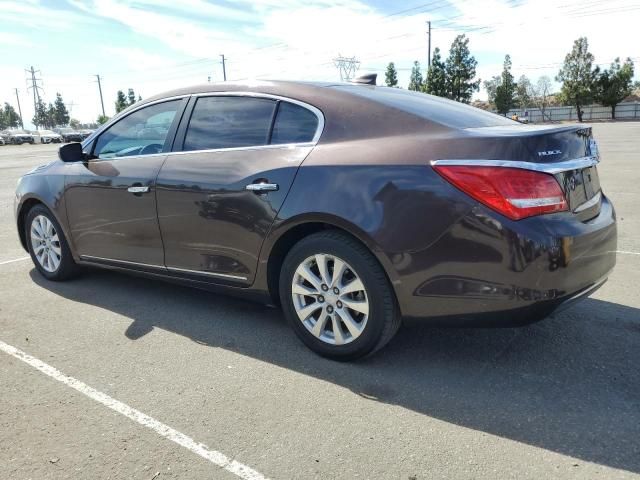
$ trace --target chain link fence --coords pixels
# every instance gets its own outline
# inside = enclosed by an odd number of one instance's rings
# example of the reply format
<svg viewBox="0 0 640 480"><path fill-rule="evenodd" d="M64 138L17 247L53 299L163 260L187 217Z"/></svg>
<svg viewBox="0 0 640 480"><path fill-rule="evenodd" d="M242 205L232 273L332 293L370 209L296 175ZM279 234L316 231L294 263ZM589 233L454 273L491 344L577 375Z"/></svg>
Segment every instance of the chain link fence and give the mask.
<svg viewBox="0 0 640 480"><path fill-rule="evenodd" d="M540 108L517 109L511 109L507 115L511 118L515 113L522 122L527 120L531 123L556 122L567 121L577 121L578 118L575 107L563 106L561 107L547 107L543 112ZM616 120L631 120L635 119L640 120L640 102L625 102L617 105L615 111ZM583 106L583 121L600 120L612 120L611 108L599 105Z"/></svg>

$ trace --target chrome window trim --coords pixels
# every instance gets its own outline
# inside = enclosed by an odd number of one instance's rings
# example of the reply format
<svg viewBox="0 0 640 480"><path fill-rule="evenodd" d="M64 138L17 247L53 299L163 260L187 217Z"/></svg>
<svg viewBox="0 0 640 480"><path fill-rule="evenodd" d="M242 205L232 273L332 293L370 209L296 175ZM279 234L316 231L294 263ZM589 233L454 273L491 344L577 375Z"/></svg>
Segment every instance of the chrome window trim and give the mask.
<svg viewBox="0 0 640 480"><path fill-rule="evenodd" d="M212 272L203 271L186 269L174 267L166 267L169 271L189 273L203 275L213 276L217 277L230 279L248 281L247 277L227 274Z"/></svg>
<svg viewBox="0 0 640 480"><path fill-rule="evenodd" d="M168 152L163 155L170 155L168 156L178 155L222 152L243 151L252 150L275 149L285 148L289 149L296 148L301 148L305 147L310 148L315 146L315 144L306 142L308 143L298 143L284 144L238 147L232 147L213 149L191 150ZM118 157L121 158L130 158L128 157Z"/></svg>
<svg viewBox="0 0 640 480"><path fill-rule="evenodd" d="M323 132L325 124L324 115L321 110L314 106L298 100L283 96L258 92L244 91L214 91L210 92L204 92L191 95L197 98L201 97L224 96L234 96L260 98L283 101L298 105L314 113L318 119L318 125L314 136L310 142L287 144L285 145L300 146L315 146L319 140ZM250 147L233 147L237 149L241 149L262 147L281 146L286 144L269 145ZM215 150L225 150L223 149L212 149Z"/></svg>
<svg viewBox="0 0 640 480"><path fill-rule="evenodd" d="M449 159L433 160L429 163L433 166L488 166L495 167L516 168L529 170L552 174L556 174L562 172L590 167L597 165L600 161L594 156L587 156L576 159L550 163L538 163L522 161L495 160L485 159Z"/></svg>
<svg viewBox="0 0 640 480"><path fill-rule="evenodd" d="M598 204L601 200L602 195L601 191L598 191L596 195L595 195L590 199L580 205L576 208L574 209L574 213L578 213L590 208Z"/></svg>

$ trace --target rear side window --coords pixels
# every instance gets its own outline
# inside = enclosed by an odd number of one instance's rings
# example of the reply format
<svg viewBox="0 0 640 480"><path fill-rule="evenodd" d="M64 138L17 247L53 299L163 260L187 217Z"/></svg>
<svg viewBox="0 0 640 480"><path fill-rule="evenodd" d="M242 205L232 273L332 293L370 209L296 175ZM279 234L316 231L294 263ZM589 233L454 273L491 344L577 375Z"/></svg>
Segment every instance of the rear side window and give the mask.
<svg viewBox="0 0 640 480"><path fill-rule="evenodd" d="M271 140L271 144L305 143L313 141L318 125L318 118L314 113L307 109L298 105L286 102L280 102L276 119L274 125Z"/></svg>
<svg viewBox="0 0 640 480"><path fill-rule="evenodd" d="M184 151L240 147L258 146L267 145L269 132L276 102L269 99L248 97L220 96L198 98L193 111L186 134L183 149Z"/></svg>

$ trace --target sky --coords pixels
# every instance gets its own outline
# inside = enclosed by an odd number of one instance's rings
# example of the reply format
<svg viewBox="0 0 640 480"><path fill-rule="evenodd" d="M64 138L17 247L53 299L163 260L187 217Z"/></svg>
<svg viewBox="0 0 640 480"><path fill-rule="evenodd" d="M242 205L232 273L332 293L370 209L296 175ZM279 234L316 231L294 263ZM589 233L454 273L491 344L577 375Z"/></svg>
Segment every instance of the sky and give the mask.
<svg viewBox="0 0 640 480"><path fill-rule="evenodd" d="M96 74L101 77L106 115L113 116L116 91L132 88L144 98L179 86L222 81L221 53L225 55L228 81L253 79L323 80L336 81L341 79L333 60L340 55L360 60L359 74L378 73L378 84L383 83L386 65L392 60L398 69L400 85L406 88L413 61L418 60L425 69L427 62L427 20L432 23L432 49L439 46L445 57L455 36L464 33L470 38L469 47L478 62L477 77L484 80L500 74L505 54L511 54L515 79L524 74L534 81L543 74L553 79L576 38L586 35L596 63L605 68L617 57L630 57L640 66L640 43L629 39L640 23L640 4L635 0L289 0L0 0L0 102L8 102L17 108L16 87L27 129L33 114L33 96L26 68L37 69L43 100L52 102L60 91L73 117L83 122L93 122L101 112ZM487 99L482 89L475 98Z"/></svg>

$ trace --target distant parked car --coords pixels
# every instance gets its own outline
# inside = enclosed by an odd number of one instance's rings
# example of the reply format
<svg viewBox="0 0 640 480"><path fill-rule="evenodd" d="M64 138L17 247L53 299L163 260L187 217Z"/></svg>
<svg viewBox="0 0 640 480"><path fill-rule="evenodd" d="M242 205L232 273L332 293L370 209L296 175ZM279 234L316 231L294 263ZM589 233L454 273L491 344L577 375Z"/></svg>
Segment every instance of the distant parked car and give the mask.
<svg viewBox="0 0 640 480"><path fill-rule="evenodd" d="M62 143L62 135L58 134L51 130L38 130L37 133L40 139L40 143L44 144L53 143Z"/></svg>
<svg viewBox="0 0 640 480"><path fill-rule="evenodd" d="M89 129L83 129L78 132L82 135L83 139L83 140L89 137L94 131L95 130Z"/></svg>
<svg viewBox="0 0 640 480"><path fill-rule="evenodd" d="M72 142L79 142L83 141L86 137L82 135L82 133L78 131L71 128L59 128L54 130L57 134L61 135L62 139L65 143Z"/></svg>
<svg viewBox="0 0 640 480"><path fill-rule="evenodd" d="M22 145L20 144L26 143L35 144L34 136L23 130L6 130L1 133L6 143L17 145Z"/></svg>
<svg viewBox="0 0 640 480"><path fill-rule="evenodd" d="M5 145L6 143L4 139L4 137L0 136L0 145Z"/></svg>

